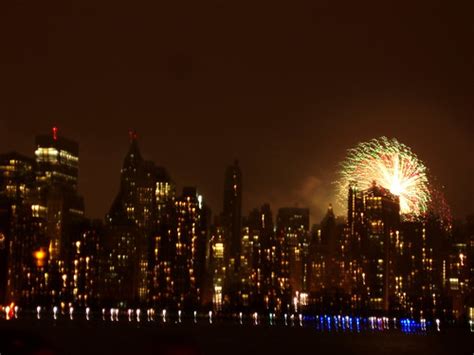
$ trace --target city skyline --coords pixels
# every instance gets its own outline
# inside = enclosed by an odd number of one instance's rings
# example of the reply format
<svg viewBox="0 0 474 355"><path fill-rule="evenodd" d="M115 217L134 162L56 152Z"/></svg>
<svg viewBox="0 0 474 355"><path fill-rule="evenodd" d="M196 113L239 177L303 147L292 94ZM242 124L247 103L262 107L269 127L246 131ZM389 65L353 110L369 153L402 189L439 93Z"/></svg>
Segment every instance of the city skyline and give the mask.
<svg viewBox="0 0 474 355"><path fill-rule="evenodd" d="M341 166L347 152L354 147L347 147L340 159L334 166L334 170L326 175L332 177L327 180L322 180L315 176L309 176L302 180L299 186L283 185L286 190L281 190L277 198L270 192L269 197L258 200L247 191L247 183L252 185L252 181L247 182L247 177L242 193L243 207L243 212L248 213L262 202L268 203L275 209L283 207L306 207L310 209L311 224L319 223L323 218L329 205L333 205L336 215L345 216L347 211L341 203L338 188L335 184L340 173ZM84 191L82 180L86 179L82 168L78 183L78 190L84 197L86 203L85 212L89 218L104 219L110 206L105 199L113 188L117 189L115 179L107 183L108 189L100 188L101 194L91 196L91 191ZM186 184L175 178L174 183L180 188L187 186L195 186L213 211L219 211L222 207L222 186L212 188L208 187L209 183L203 182L204 187L194 182L190 175ZM452 211L453 219L463 219L473 212L467 209L457 213L450 203L450 196L445 192L451 190L437 176L430 174L434 181L441 188L441 192ZM143 143L139 132L133 129L129 129L123 133L123 147L116 150L127 149L130 141L130 131L134 134L142 153L147 160L153 161L142 147ZM45 129L41 130L47 136L52 134L53 129L58 136L64 136L64 132L59 126L49 127L49 134ZM29 152L19 151L12 149L6 149L5 152L18 152L30 158L34 158L34 144ZM92 201L99 200L100 209L93 203L88 202L87 195ZM198 171L195 181L203 181L202 176ZM83 157L80 161L81 168L87 159ZM98 211L105 205L105 210L103 214ZM249 205L249 201L255 201L255 205ZM427 172L433 173L428 165ZM229 159L223 164L227 164L233 159ZM251 172L244 171L246 175L250 174L252 176ZM221 173L226 165L220 167ZM174 178L173 172L167 169ZM262 196L262 193L257 193L258 197ZM80 151L82 145L78 142Z"/></svg>
<svg viewBox="0 0 474 355"><path fill-rule="evenodd" d="M54 321L67 316L72 322L77 314L84 314L87 321L100 315L102 321L141 320L141 314L146 310L147 322L155 322L160 308L163 323L177 315L177 324L192 317L195 325L204 315L212 325L214 316L219 319L251 319L258 326L260 317L271 325L280 322L287 326L289 316L293 327L297 318L300 327L314 317L320 329L331 328L331 321L326 314L333 314L334 326L359 332L362 321L364 329L388 330L392 327L410 332L412 326L426 332L430 328L439 330L440 323L473 327L472 286L472 263L474 220L473 214L461 221L451 221L435 203L426 210L415 208L403 210L402 197L422 203L426 193L424 167L408 149L394 140L371 141L370 150L364 151L364 145L358 145L361 160L347 160L359 175L350 173L344 199L348 208L346 216L339 218L329 204L324 218L317 224L310 224L310 208L288 207L274 209L265 201L247 214L242 211L241 199L245 184L245 175L238 161L228 164L221 177L224 181L222 209L213 212L195 187L178 187L166 168L144 158L138 144L138 135L132 129L129 133L129 146L120 171L120 186L104 220L93 220L84 215L85 202L77 190L80 173L79 143L60 135L57 126L50 133L37 135L34 159L13 152L0 154L0 301L0 313L7 320L36 317L37 321L51 312ZM377 170L367 169L367 164L377 164ZM378 184L376 177L388 177Z"/></svg>
<svg viewBox="0 0 474 355"><path fill-rule="evenodd" d="M0 2L0 167L0 354L286 354L290 353L415 354L471 353L474 328L474 37L474 1L331 1L327 0L275 1L125 1L115 0L47 1L12 0Z"/></svg>

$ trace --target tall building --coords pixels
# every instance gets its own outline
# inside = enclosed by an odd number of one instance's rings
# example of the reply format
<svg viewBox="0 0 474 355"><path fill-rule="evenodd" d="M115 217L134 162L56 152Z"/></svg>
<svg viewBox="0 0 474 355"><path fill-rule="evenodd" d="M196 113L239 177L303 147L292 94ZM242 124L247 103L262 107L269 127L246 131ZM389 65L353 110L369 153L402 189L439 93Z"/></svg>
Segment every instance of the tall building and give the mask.
<svg viewBox="0 0 474 355"><path fill-rule="evenodd" d="M377 311L389 311L390 288L392 273L391 265L393 254L391 244L398 232L400 221L400 207L398 197L392 194L387 190L378 186L374 182L373 186L366 190L360 191L353 187L349 187L349 197L348 220L349 224L351 256L348 262L354 265L355 293L354 297L361 302L362 308Z"/></svg>
<svg viewBox="0 0 474 355"><path fill-rule="evenodd" d="M201 242L201 238L206 237L201 234L201 198L193 187L185 187L181 196L175 201L177 222L176 225L176 251L173 268L174 270L173 280L175 287L175 300L177 308L195 309L200 302L200 294L201 280L198 279L198 270L201 264L205 262L198 253Z"/></svg>
<svg viewBox="0 0 474 355"><path fill-rule="evenodd" d="M35 151L36 165L36 194L32 205L33 217L37 219L37 224L45 244L40 247L47 249L47 265L48 287L50 291L50 302L55 303L71 300L69 285L69 269L71 261L69 251L71 243L77 236L80 225L84 218L84 202L78 191L79 146L76 142L60 136L55 126L50 135L40 135L36 137L36 147Z"/></svg>
<svg viewBox="0 0 474 355"><path fill-rule="evenodd" d="M88 221L83 223L80 227L80 233L76 239L72 241L70 248L71 259L70 274L70 286L72 290L72 304L76 307L83 308L98 305L100 296L98 285L99 275L99 257L100 241L103 235L103 226L102 221Z"/></svg>
<svg viewBox="0 0 474 355"><path fill-rule="evenodd" d="M33 271L33 251L35 244L35 235L32 229L32 212L30 202L34 179L34 160L13 152L0 155L0 280L0 303L9 302L18 302L24 298L25 286L25 276Z"/></svg>
<svg viewBox="0 0 474 355"><path fill-rule="evenodd" d="M290 299L295 311L300 303L300 294L306 295L308 290L308 262L307 257L309 253L309 209L305 208L279 208L277 216L277 230L276 234L277 240L277 244L281 252L281 259L279 260L280 280L282 287L282 291L285 296L286 302Z"/></svg>
<svg viewBox="0 0 474 355"><path fill-rule="evenodd" d="M425 219L415 221L402 221L400 228L400 233L395 238L401 241L400 246L400 252L397 258L393 259L393 267L395 275L395 291L391 301L391 309L405 315L412 316L435 316L437 308L442 304L441 300L442 294L442 274L440 269L436 267L435 254L439 254L435 250L433 243L433 237L441 239L443 237L435 232L432 228L427 226L432 223Z"/></svg>
<svg viewBox="0 0 474 355"><path fill-rule="evenodd" d="M308 270L309 288L311 308L317 313L322 312L345 312L350 311L350 301L348 296L350 292L350 277L346 274L345 255L345 237L346 225L345 221L338 221L333 210L332 205L329 205L326 214L319 225L314 225L311 233L311 237Z"/></svg>
<svg viewBox="0 0 474 355"><path fill-rule="evenodd" d="M130 131L130 147L122 165L119 191L106 218L106 232L104 251L104 256L108 261L108 265L102 267L106 269L104 281L103 296L110 303L123 305L141 303L146 302L149 298L149 285L151 278L149 265L150 251L155 225L156 193L156 170L154 164L143 159L139 150L136 133ZM108 295L107 290L114 290Z"/></svg>
<svg viewBox="0 0 474 355"><path fill-rule="evenodd" d="M225 254L225 240L223 231L221 227L214 227L211 232L211 236L209 242L210 249L209 252L209 264L208 268L210 277L210 290L212 306L212 309L217 312L222 311L224 302L224 292L226 273L226 266L224 254Z"/></svg>
<svg viewBox="0 0 474 355"><path fill-rule="evenodd" d="M174 260L176 253L176 219L175 196L175 186L171 179L164 168L157 168L155 176L156 178L155 186L156 220L156 229L152 239L150 259L151 272L152 278L150 300L153 305L164 308L174 304L174 289L173 274Z"/></svg>
<svg viewBox="0 0 474 355"><path fill-rule="evenodd" d="M264 204L260 208L256 208L251 211L246 221L249 239L252 243L251 301L251 306L256 309L265 309L272 312L276 311L278 312L283 309L283 304L282 291L283 287L281 262L282 258L282 251L276 238L272 211L269 204Z"/></svg>
<svg viewBox="0 0 474 355"><path fill-rule="evenodd" d="M37 173L36 180L40 189L46 189L50 186L55 185L60 185L73 191L77 191L78 183L79 156L79 150L78 143L63 137L59 135L57 127L53 127L51 135L38 135L36 138L36 145L35 154L37 165Z"/></svg>
<svg viewBox="0 0 474 355"><path fill-rule="evenodd" d="M237 159L232 166L228 166L225 172L224 191L223 216L225 220L225 223L228 229L228 235L227 242L229 255L227 256L237 264L240 256L241 240L242 210L242 175Z"/></svg>

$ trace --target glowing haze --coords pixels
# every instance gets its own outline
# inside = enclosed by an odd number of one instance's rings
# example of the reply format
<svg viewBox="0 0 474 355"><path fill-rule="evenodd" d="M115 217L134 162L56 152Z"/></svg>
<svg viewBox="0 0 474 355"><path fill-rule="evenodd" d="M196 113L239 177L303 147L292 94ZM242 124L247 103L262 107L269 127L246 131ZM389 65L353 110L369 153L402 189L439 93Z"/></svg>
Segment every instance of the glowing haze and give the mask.
<svg viewBox="0 0 474 355"><path fill-rule="evenodd" d="M343 161L339 179L337 183L341 202L347 200L348 185L354 185L362 189L368 188L375 182L395 195L399 196L401 214L407 215L418 216L427 212L431 200L429 183L426 168L422 161L412 152L410 148L392 138L381 137L367 142L359 143L355 148L349 149L346 159Z"/></svg>

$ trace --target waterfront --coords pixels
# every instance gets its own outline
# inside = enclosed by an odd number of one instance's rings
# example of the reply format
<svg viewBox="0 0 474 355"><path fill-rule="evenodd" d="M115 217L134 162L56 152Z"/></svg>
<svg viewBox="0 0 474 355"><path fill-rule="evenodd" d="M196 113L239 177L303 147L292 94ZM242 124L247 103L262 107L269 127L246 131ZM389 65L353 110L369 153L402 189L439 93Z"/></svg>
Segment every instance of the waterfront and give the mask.
<svg viewBox="0 0 474 355"><path fill-rule="evenodd" d="M215 319L211 322L203 317L198 318L196 324L192 318L184 318L180 321L175 317L168 317L165 323L162 318L152 321L128 321L125 317L119 321L103 320L96 318L88 320L81 316L71 321L66 315L55 320L50 316L39 319L25 317L8 321L4 320L0 321L0 354L177 354L292 354L362 354L375 353L396 354L470 354L474 351L472 333L467 329L442 328L441 331L418 331L409 333L400 329L376 329L364 328L359 332L333 327L319 330L313 320L304 320L302 326L297 322L286 325L282 322L271 323L263 321L255 324L251 316L244 319L241 325L239 320Z"/></svg>

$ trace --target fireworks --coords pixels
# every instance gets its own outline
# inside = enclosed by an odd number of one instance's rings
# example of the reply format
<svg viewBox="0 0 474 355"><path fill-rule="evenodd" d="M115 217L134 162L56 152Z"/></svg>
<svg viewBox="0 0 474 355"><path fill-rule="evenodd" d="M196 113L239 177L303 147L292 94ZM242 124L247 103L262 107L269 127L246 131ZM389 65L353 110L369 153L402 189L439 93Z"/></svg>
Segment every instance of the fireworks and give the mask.
<svg viewBox="0 0 474 355"><path fill-rule="evenodd" d="M427 169L420 159L408 147L394 139L389 139L385 137L358 144L355 148L349 150L346 160L342 164L338 185L341 201L345 201L347 197L347 189L350 184L355 185L359 188L365 189L371 186L374 181L380 186L388 190L393 194L399 196L400 202L400 210L403 215L418 216L427 213L431 200L430 185L428 180Z"/></svg>

